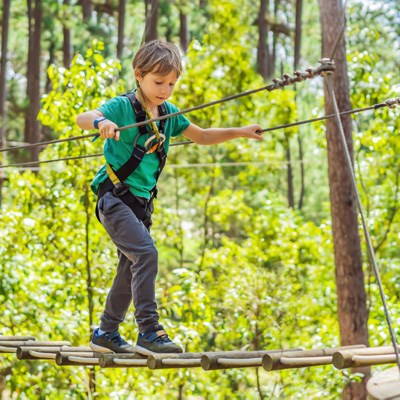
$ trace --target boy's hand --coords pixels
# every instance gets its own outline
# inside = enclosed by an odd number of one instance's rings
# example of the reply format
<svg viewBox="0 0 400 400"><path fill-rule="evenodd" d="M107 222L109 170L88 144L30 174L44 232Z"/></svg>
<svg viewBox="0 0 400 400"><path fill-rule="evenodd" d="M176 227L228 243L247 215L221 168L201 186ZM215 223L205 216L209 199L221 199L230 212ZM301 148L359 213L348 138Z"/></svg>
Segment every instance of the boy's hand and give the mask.
<svg viewBox="0 0 400 400"><path fill-rule="evenodd" d="M262 127L257 124L253 124L251 125L246 126L239 128L238 127L239 135L240 137L244 137L257 140L262 140L262 131L261 133Z"/></svg>
<svg viewBox="0 0 400 400"><path fill-rule="evenodd" d="M120 138L120 131L117 130L118 126L113 122L107 119L103 120L98 123L99 132L100 136L104 139L110 138L114 138L118 141Z"/></svg>

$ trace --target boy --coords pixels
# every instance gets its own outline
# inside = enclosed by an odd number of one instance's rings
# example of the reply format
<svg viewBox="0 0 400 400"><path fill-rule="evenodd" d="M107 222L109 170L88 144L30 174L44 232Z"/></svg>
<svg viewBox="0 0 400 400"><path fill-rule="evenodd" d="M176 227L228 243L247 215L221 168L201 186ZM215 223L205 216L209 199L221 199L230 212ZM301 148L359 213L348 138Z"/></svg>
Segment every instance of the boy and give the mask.
<svg viewBox="0 0 400 400"><path fill-rule="evenodd" d="M171 137L182 135L198 144L211 145L242 137L260 140L260 126L256 124L239 128L215 128L203 129L193 124L182 114L165 120L120 132L116 129L142 120L179 111L174 105L166 101L171 96L182 69L179 51L173 44L156 40L144 44L135 55L132 64L138 88L135 92L109 100L97 109L80 114L77 118L77 125L85 130L98 129L101 137L105 139L104 152L106 163L98 172L92 183L92 188L98 196L97 211L98 218L117 247L119 262L116 275L106 301L105 309L101 317L101 324L94 332L90 345L93 351L123 353L137 352L146 355L153 353L179 353L183 350L170 340L160 324L155 297L155 282L158 266L158 254L149 232L156 181L164 165ZM135 318L140 331L136 347L131 346L120 336L118 329L132 300L135 308Z"/></svg>

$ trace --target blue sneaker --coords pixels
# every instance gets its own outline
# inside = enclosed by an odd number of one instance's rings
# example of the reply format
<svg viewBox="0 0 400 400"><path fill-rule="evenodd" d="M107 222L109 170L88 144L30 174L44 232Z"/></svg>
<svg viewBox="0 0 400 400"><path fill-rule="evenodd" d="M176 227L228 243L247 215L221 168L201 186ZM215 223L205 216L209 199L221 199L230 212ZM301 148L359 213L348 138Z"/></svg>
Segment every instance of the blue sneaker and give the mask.
<svg viewBox="0 0 400 400"><path fill-rule="evenodd" d="M170 340L166 332L162 329L159 330L142 334L139 334L136 346L134 348L137 353L144 355L150 355L154 353L181 353L184 351L182 349Z"/></svg>
<svg viewBox="0 0 400 400"><path fill-rule="evenodd" d="M119 334L118 330L113 332L107 333L100 335L98 333L98 327L94 332L90 344L91 349L96 352L109 353L135 353L134 347L126 342Z"/></svg>

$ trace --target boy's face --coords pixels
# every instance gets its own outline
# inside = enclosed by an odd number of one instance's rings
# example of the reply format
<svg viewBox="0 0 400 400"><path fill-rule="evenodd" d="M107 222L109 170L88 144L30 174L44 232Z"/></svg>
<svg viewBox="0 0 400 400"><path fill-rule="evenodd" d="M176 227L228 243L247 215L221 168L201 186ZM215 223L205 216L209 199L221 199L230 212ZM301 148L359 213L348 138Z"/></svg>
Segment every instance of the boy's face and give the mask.
<svg viewBox="0 0 400 400"><path fill-rule="evenodd" d="M135 70L135 77L138 81L141 89L146 101L148 107L152 107L160 105L172 95L175 85L178 79L178 77L175 71L171 71L168 75L159 75L151 72L146 74L143 78L140 74L139 71Z"/></svg>

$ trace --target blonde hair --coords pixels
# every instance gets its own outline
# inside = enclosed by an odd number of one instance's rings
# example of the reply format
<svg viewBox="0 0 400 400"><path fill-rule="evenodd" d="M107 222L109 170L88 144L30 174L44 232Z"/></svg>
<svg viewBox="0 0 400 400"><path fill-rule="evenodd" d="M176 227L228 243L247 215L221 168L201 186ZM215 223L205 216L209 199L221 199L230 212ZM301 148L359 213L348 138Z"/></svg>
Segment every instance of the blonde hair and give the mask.
<svg viewBox="0 0 400 400"><path fill-rule="evenodd" d="M135 71L136 67L142 77L151 72L163 76L167 75L172 71L176 72L178 78L182 72L182 65L179 50L173 43L154 40L143 44L135 55L132 62L132 66Z"/></svg>

